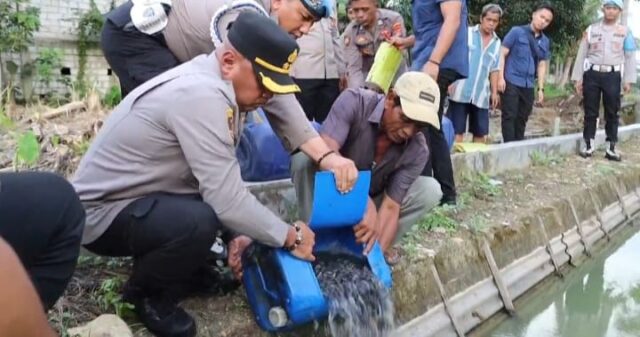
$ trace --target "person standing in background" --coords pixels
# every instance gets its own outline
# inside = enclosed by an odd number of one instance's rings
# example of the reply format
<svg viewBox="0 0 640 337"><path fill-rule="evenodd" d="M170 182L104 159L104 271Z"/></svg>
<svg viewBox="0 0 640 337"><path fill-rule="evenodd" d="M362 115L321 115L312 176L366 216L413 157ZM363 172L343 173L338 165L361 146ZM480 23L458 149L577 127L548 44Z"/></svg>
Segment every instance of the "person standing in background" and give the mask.
<svg viewBox="0 0 640 337"><path fill-rule="evenodd" d="M296 96L308 119L320 123L324 121L332 105L342 89L346 87L346 74L342 48L338 31L336 13L329 18L325 18L315 23L307 34L301 37L297 41L300 48L300 53L292 68L291 74L301 90Z"/></svg>
<svg viewBox="0 0 640 337"><path fill-rule="evenodd" d="M548 62L551 56L550 41L543 31L551 24L554 16L554 8L548 4L542 4L533 12L531 24L513 27L505 37L502 44L502 55L504 62L504 66L500 71L499 91L502 92L502 118L501 123L503 142L507 142L523 140L527 122L532 110L535 96L535 83L537 78L537 103L541 105L544 101L544 86Z"/></svg>
<svg viewBox="0 0 640 337"><path fill-rule="evenodd" d="M621 104L621 82L624 82L624 93L628 94L631 90L631 85L637 81L635 52L637 48L632 33L628 27L618 24L618 20L623 8L623 0L604 0L602 9L604 16L602 20L589 26L583 36L573 69L572 78L577 93L584 96L584 124L583 135L585 144L580 153L583 158L591 157L595 146L594 141L601 100L603 101L607 147L604 158L615 161L620 161L622 156L614 149L618 138L619 113Z"/></svg>
<svg viewBox="0 0 640 337"><path fill-rule="evenodd" d="M448 115L454 126L456 137L456 142L462 142L467 124L467 116L469 119L469 130L473 135L473 142L484 143L489 132L489 108L494 109L499 105L498 82L501 42L495 31L498 26L503 13L501 7L496 4L486 4L482 10L480 24L468 28L469 64L469 77L455 82L449 88L450 97Z"/></svg>

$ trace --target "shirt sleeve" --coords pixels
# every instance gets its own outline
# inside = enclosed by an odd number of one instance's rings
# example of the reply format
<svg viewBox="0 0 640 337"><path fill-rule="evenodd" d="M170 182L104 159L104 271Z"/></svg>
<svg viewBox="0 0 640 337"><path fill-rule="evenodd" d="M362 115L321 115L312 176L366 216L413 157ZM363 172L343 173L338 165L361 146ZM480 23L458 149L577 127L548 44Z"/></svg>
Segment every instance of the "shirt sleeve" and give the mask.
<svg viewBox="0 0 640 337"><path fill-rule="evenodd" d="M347 89L341 93L334 103L325 120L321 128L320 133L334 140L342 147L347 139L351 126L354 121L359 105L359 92L355 89Z"/></svg>
<svg viewBox="0 0 640 337"><path fill-rule="evenodd" d="M579 46L572 72L571 79L573 81L582 81L583 79L584 70L583 66L587 53L588 46L587 37L587 33L585 32Z"/></svg>
<svg viewBox="0 0 640 337"><path fill-rule="evenodd" d="M343 42L343 48L347 74L348 78L348 88L360 88L364 83L365 78L362 70L362 59L361 54L352 38L353 22L346 27Z"/></svg>
<svg viewBox="0 0 640 337"><path fill-rule="evenodd" d="M267 103L263 108L266 116L275 133L277 134L283 145L290 153L295 151L303 144L312 138L317 137L318 134L308 120L300 104L293 93L285 95L276 95L271 99Z"/></svg>
<svg viewBox="0 0 640 337"><path fill-rule="evenodd" d="M335 61L337 66L338 76L341 77L346 75L346 70L344 58L344 53L343 44L338 30L337 23L337 19L333 18L330 20L334 20L331 29L331 34L332 44L334 52Z"/></svg>
<svg viewBox="0 0 640 337"><path fill-rule="evenodd" d="M513 27L507 34L504 39L502 43L502 46L506 48L511 50L515 44L517 40L518 36L518 29L517 27Z"/></svg>
<svg viewBox="0 0 640 337"><path fill-rule="evenodd" d="M405 161L391 176L385 192L390 198L401 205L410 187L420 175L426 164L428 159L429 153L424 136L419 133L410 143L405 151L409 154L416 154L412 156L412 160Z"/></svg>
<svg viewBox="0 0 640 337"><path fill-rule="evenodd" d="M498 51L496 57L493 61L490 70L490 72L495 72L500 70L500 66L501 50L501 43L499 40L497 43L497 47L496 47Z"/></svg>
<svg viewBox="0 0 640 337"><path fill-rule="evenodd" d="M543 41L544 47L543 49L542 47L542 55L541 60L542 60L546 61L551 59L551 44L549 39L545 37Z"/></svg>
<svg viewBox="0 0 640 337"><path fill-rule="evenodd" d="M166 123L168 128L176 137L193 174L197 180L203 200L213 208L217 216L224 226L273 247L280 247L284 245L289 226L259 202L245 187L241 177L240 168L235 155L235 149L229 130L226 112L231 106L219 88L212 84L204 82L195 93L191 86L189 95L177 95L167 109Z"/></svg>
<svg viewBox="0 0 640 337"><path fill-rule="evenodd" d="M623 83L637 83L637 67L636 52L637 48L635 40L633 36L629 30L625 39L624 43L625 61L624 72L624 76Z"/></svg>

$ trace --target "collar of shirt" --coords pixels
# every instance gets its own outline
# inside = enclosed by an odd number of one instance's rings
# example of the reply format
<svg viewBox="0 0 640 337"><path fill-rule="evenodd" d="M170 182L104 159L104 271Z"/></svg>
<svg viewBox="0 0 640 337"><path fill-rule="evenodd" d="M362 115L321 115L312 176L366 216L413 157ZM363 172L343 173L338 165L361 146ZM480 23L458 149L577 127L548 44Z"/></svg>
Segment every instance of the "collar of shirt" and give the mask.
<svg viewBox="0 0 640 337"><path fill-rule="evenodd" d="M385 97L382 95L378 95L378 97L379 101L369 117L368 120L371 123L380 125L382 117L384 110Z"/></svg>
<svg viewBox="0 0 640 337"><path fill-rule="evenodd" d="M482 38L482 33L480 30L480 24L478 24L472 27L472 31L475 33L478 33ZM494 32L492 32L492 39L491 43L492 43L497 40L499 40L499 39L498 35Z"/></svg>

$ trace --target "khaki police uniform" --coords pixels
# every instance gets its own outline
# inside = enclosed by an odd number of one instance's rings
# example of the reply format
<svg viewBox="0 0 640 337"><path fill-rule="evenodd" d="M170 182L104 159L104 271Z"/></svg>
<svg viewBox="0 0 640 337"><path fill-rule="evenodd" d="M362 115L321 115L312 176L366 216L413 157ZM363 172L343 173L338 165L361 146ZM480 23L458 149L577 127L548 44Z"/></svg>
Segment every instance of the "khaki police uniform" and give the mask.
<svg viewBox="0 0 640 337"><path fill-rule="evenodd" d="M378 9L377 12L378 17L372 30L367 30L361 25L354 21L349 24L345 30L343 41L348 82L348 88L357 88L363 86L367 75L373 64L375 54L381 43L385 41L385 36L397 35L406 36L406 30L402 16L397 12L385 9ZM404 61L400 68L396 77L400 74L406 71L406 61Z"/></svg>
<svg viewBox="0 0 640 337"><path fill-rule="evenodd" d="M602 98L604 109L605 125L607 140L615 144L617 138L621 100L620 94L621 90L621 83L636 83L636 72L635 43L628 27L619 24L611 25L605 25L602 21L589 26L583 36L573 69L572 81L582 81L583 85L584 107L585 114L583 136L588 145L595 137L597 120L599 113L600 103Z"/></svg>
<svg viewBox="0 0 640 337"><path fill-rule="evenodd" d="M133 256L133 270L127 286L134 290L128 296L142 322L155 336L196 336L195 322L188 314L159 316L155 300L165 300L189 287L206 262L218 232L224 228L250 237L269 246L280 247L284 245L290 226L258 201L243 183L239 164L235 154L241 128L241 113L232 83L224 77L216 53L210 53L195 58L163 73L144 83L124 99L109 116L81 162L73 179L73 185L86 211L86 221L82 241L86 248L97 254L113 256ZM288 72L299 51L296 42L270 19L250 11L239 15L228 33L228 39L239 53L252 63L253 75L271 92L282 94L299 90ZM289 134L290 123L279 108L266 110L274 130ZM175 302L161 302L168 312L179 312ZM294 127L305 129L310 124L301 113L302 124ZM293 95L284 95L289 97L297 104Z"/></svg>
<svg viewBox="0 0 640 337"><path fill-rule="evenodd" d="M345 76L345 69L342 46L337 27L337 21L335 17L321 19L313 25L309 33L297 39L301 51L292 69L291 73L302 90L296 96L306 114L307 118L322 123L326 117L333 103L340 93L339 82L340 77Z"/></svg>

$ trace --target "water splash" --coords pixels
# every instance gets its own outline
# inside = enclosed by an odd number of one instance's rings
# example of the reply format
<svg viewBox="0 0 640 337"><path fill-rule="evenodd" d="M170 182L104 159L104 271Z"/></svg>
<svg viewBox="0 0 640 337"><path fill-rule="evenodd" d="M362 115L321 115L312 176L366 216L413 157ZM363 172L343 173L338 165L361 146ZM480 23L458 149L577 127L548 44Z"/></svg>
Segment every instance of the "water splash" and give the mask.
<svg viewBox="0 0 640 337"><path fill-rule="evenodd" d="M321 287L329 303L328 327L332 337L388 337L394 329L394 309L389 291L384 286L373 274L370 269L360 263L355 262L353 258L342 256L335 256L331 258L319 259L314 268Z"/></svg>

